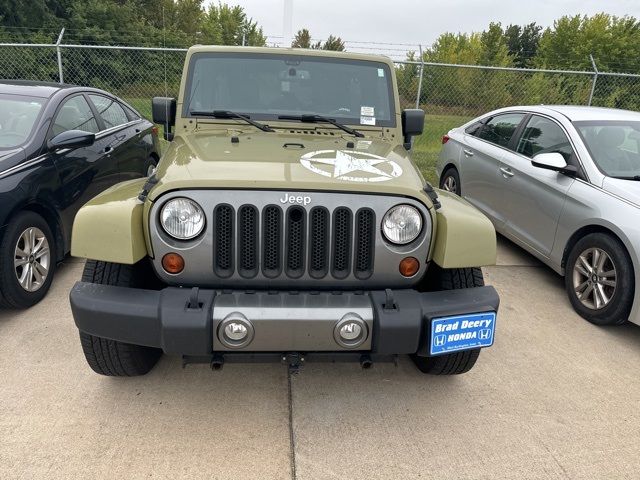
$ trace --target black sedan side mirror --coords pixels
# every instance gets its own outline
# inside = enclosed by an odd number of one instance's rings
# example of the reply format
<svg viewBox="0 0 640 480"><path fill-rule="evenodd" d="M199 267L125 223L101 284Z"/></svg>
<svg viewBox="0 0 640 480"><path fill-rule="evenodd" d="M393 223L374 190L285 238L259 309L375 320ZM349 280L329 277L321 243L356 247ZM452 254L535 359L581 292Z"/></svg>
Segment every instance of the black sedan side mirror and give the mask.
<svg viewBox="0 0 640 480"><path fill-rule="evenodd" d="M420 109L406 109L402 111L401 119L402 121L402 128L404 139L404 146L408 151L411 147L411 140L413 136L420 135L423 133L425 118L425 112Z"/></svg>
<svg viewBox="0 0 640 480"><path fill-rule="evenodd" d="M95 141L95 135L96 134L78 130L69 130L56 135L47 142L47 146L49 150L57 150L67 148L78 148L92 145Z"/></svg>
<svg viewBox="0 0 640 480"><path fill-rule="evenodd" d="M153 122L164 126L164 136L165 140L171 141L173 138L172 128L175 124L176 112L176 99L167 97L154 97L152 100L152 116Z"/></svg>

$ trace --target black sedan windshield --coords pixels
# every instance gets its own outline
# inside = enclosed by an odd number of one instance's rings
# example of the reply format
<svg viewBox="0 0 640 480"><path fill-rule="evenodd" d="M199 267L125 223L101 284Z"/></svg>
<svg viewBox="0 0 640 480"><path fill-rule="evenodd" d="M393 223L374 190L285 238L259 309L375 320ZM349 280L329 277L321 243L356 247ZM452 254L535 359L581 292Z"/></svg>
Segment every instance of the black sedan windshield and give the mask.
<svg viewBox="0 0 640 480"><path fill-rule="evenodd" d="M193 116L193 112L209 112L221 110L237 112L258 120L278 120L278 116L322 115L344 124L371 126L395 126L395 112L391 81L391 73L387 64L380 62L306 55L279 54L195 53L190 63L187 85L185 89L184 116Z"/></svg>
<svg viewBox="0 0 640 480"><path fill-rule="evenodd" d="M604 174L611 177L628 179L633 180L640 175L640 121L589 121L574 123L590 152L591 156L598 167Z"/></svg>
<svg viewBox="0 0 640 480"><path fill-rule="evenodd" d="M0 94L0 149L9 149L17 147L21 145L27 141L32 131L44 104L45 100L38 97L19 96L15 95Z"/></svg>

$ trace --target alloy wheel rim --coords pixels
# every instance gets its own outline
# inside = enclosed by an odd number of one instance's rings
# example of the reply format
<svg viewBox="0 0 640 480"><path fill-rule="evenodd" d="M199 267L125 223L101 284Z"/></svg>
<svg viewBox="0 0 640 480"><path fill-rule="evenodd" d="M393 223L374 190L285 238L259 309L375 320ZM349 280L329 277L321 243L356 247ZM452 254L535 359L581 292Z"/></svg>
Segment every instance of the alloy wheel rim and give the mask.
<svg viewBox="0 0 640 480"><path fill-rule="evenodd" d="M443 184L444 190L455 193L457 190L457 186L455 178L452 176L447 176L444 181Z"/></svg>
<svg viewBox="0 0 640 480"><path fill-rule="evenodd" d="M616 291L617 285L617 274L615 265L607 252L600 248L594 247L584 251L578 256L573 269L573 284L574 292L576 296L584 306L592 310L599 310L607 306L611 301Z"/></svg>
<svg viewBox="0 0 640 480"><path fill-rule="evenodd" d="M29 227L23 231L19 237L15 247L14 256L14 271L19 284L26 292L34 292L40 289L46 281L49 272L51 255L48 241L43 231L36 227Z"/></svg>

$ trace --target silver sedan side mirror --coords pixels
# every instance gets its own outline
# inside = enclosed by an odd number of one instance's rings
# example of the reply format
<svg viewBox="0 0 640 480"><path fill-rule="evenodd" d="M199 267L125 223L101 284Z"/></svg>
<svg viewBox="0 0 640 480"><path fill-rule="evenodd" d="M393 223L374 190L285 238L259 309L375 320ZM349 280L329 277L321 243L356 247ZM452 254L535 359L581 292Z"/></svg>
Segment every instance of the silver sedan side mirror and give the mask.
<svg viewBox="0 0 640 480"><path fill-rule="evenodd" d="M555 171L570 176L575 177L578 171L576 167L572 165L568 165L562 154L555 152L550 153L542 153L534 156L532 160L532 165L539 168Z"/></svg>

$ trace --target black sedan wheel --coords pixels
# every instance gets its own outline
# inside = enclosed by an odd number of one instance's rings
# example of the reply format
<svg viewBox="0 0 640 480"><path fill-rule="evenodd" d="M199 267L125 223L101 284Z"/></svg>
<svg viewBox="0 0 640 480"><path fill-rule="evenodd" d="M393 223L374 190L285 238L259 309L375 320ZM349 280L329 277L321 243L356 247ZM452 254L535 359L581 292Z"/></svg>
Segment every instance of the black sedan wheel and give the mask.
<svg viewBox="0 0 640 480"><path fill-rule="evenodd" d="M569 298L575 310L584 318L597 325L618 325L626 322L632 306L635 288L631 260L623 244L613 236L602 233L594 233L586 236L577 242L569 255L566 266L565 285Z"/></svg>
<svg viewBox="0 0 640 480"><path fill-rule="evenodd" d="M22 212L14 217L9 224L0 245L0 304L5 307L18 308L27 308L39 302L46 294L51 284L55 270L54 239L49 226L43 218L34 212Z"/></svg>
<svg viewBox="0 0 640 480"><path fill-rule="evenodd" d="M457 195L461 195L461 191L459 174L455 167L449 167L443 174L441 178L440 184L440 188L447 191L454 193Z"/></svg>

